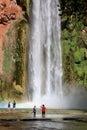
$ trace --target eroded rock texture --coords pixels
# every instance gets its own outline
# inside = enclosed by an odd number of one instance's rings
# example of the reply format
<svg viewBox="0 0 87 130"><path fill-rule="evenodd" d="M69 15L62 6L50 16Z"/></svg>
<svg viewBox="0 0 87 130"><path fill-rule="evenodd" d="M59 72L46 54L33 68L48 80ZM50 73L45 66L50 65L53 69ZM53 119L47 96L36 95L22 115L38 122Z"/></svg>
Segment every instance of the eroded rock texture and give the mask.
<svg viewBox="0 0 87 130"><path fill-rule="evenodd" d="M23 13L21 7L18 5L17 4L16 0L0 0L0 74L4 73L3 72L3 68L2 70L3 64L3 51L2 50L3 46L3 42L7 37L6 38L6 33L10 25L14 20L19 19L23 17Z"/></svg>

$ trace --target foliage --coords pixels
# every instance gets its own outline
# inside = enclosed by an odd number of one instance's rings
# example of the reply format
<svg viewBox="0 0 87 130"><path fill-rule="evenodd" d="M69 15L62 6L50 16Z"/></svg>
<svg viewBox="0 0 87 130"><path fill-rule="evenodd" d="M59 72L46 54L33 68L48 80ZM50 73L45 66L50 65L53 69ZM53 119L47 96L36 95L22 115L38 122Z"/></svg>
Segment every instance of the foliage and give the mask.
<svg viewBox="0 0 87 130"><path fill-rule="evenodd" d="M16 70L15 68L14 80L16 80L16 83L20 85L22 85L23 80L24 66L24 57L26 49L26 43L25 45L26 39L26 35L27 37L26 30L26 22L25 21L21 21L18 27L17 34L16 42L17 40L16 47L16 53L15 58L19 60L16 60L15 64Z"/></svg>
<svg viewBox="0 0 87 130"><path fill-rule="evenodd" d="M27 50L26 52L26 48L27 38L26 31L27 29L26 28L27 24L25 20L18 20L14 22L10 25L10 26L7 33L6 34L8 38L8 43L7 45L4 41L3 46L4 59L3 64L3 70L4 74L1 76L0 74L0 90L1 94L0 96L0 100L11 99L21 99L22 95L23 97L24 91L22 92L18 91L17 87L19 87L20 85L20 88L24 90L25 84L24 78L25 70L25 68L24 70L26 63L24 62L26 62L25 58ZM13 85L14 80L16 82L15 86L16 86L15 88Z"/></svg>
<svg viewBox="0 0 87 130"><path fill-rule="evenodd" d="M4 58L3 65L3 73L4 74L0 75L0 92L1 92L0 96L0 100L11 99L18 99L20 100L25 93L26 75L27 71L26 70L27 63L26 59L27 55L27 41L28 37L27 36L28 32L29 15L30 6L31 4L31 0L22 1L18 0L17 0L17 4L21 6L23 11L24 18L23 19L19 19L15 20L11 23L7 33L6 34L8 41L8 45L5 40L3 44L3 55L4 53L3 60ZM19 89L24 91L22 92L20 92L18 88L21 88ZM15 86L13 85L14 83L15 81Z"/></svg>
<svg viewBox="0 0 87 130"><path fill-rule="evenodd" d="M62 22L62 41L63 59L63 67L64 73L63 80L65 83L67 82L75 86L77 83L78 85L79 86L83 86L87 88L87 35L86 30L87 26L86 21L87 20L86 17L86 2L85 0L75 1L72 0L68 1L61 0L61 4L62 14L61 18ZM77 6L78 5L80 6Z"/></svg>

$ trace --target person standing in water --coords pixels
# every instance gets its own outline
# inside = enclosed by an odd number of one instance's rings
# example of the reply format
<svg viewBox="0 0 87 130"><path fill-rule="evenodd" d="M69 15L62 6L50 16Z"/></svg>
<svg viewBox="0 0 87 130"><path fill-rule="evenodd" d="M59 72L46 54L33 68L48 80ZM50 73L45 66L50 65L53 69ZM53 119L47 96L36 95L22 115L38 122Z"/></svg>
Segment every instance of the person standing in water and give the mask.
<svg viewBox="0 0 87 130"><path fill-rule="evenodd" d="M36 106L34 106L33 109L33 114L35 118L36 116Z"/></svg>
<svg viewBox="0 0 87 130"><path fill-rule="evenodd" d="M8 109L10 112L11 107L10 100L8 103Z"/></svg>
<svg viewBox="0 0 87 130"><path fill-rule="evenodd" d="M15 110L16 107L16 103L14 99L13 104L13 109Z"/></svg>
<svg viewBox="0 0 87 130"><path fill-rule="evenodd" d="M41 106L42 112L42 117L45 117L46 109L45 105L44 104Z"/></svg>

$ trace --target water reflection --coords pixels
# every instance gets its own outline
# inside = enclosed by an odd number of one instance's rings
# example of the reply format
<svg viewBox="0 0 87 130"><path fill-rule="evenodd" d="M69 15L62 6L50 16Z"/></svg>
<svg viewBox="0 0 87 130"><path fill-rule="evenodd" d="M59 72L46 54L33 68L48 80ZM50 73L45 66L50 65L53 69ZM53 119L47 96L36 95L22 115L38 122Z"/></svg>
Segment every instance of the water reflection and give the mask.
<svg viewBox="0 0 87 130"><path fill-rule="evenodd" d="M15 122L11 121L13 122L0 122L0 129L3 130L87 130L87 124L85 123L71 122L59 122L45 121L30 121L26 122L20 121L13 121Z"/></svg>

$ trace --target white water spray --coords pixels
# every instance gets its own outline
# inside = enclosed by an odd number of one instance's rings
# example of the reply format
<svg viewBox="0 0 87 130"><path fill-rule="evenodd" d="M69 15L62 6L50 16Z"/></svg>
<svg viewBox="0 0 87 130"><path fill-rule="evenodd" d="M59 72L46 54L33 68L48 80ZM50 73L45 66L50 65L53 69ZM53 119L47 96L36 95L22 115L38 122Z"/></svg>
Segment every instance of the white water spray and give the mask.
<svg viewBox="0 0 87 130"><path fill-rule="evenodd" d="M62 89L62 63L61 48L60 43L61 29L61 25L58 7L59 3L58 0L31 0L33 1L32 16L31 31L29 45L29 65L28 70L29 82L28 87L29 85L29 100L30 98L33 102L41 104L41 103L45 103L50 105L50 103L58 101L60 97L61 97L63 92Z"/></svg>

